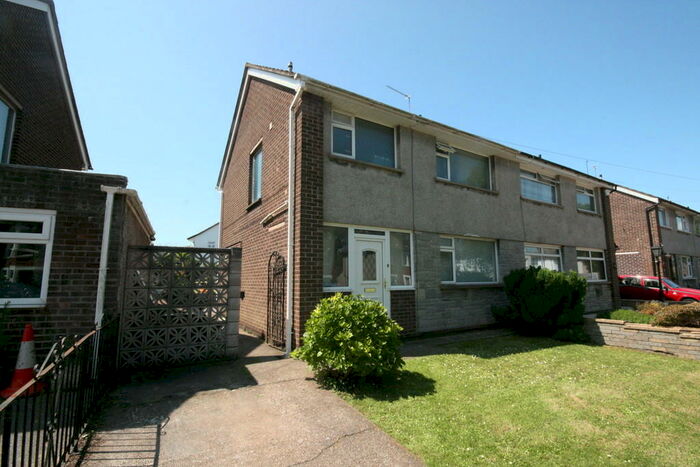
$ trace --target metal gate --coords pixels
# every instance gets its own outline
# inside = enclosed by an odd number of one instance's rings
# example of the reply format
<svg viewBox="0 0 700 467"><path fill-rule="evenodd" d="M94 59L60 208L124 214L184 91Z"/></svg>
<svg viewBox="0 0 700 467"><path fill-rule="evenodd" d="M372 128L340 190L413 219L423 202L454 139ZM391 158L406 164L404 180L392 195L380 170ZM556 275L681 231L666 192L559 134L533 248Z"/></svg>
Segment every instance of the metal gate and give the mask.
<svg viewBox="0 0 700 467"><path fill-rule="evenodd" d="M267 324L266 341L268 344L278 348L284 348L285 344L285 295L286 273L287 269L285 259L279 253L275 251L271 255L268 261L268 280L267 303Z"/></svg>
<svg viewBox="0 0 700 467"><path fill-rule="evenodd" d="M159 247L129 247L124 285L123 308L120 321L119 350L119 366L128 368L176 364L211 359L226 356L229 283L231 258L231 250L216 249Z"/></svg>

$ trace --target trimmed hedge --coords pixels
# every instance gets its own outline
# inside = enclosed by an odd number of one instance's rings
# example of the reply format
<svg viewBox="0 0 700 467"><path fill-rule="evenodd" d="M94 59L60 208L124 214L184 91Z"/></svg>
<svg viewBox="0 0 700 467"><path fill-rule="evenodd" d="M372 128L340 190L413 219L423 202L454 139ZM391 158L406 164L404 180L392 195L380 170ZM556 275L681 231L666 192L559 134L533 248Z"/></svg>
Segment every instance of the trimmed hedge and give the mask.
<svg viewBox="0 0 700 467"><path fill-rule="evenodd" d="M510 303L504 307L493 307L493 315L498 321L525 335L547 336L566 341L584 342L588 340L583 328L584 299L587 287L587 280L575 272L559 272L537 267L514 270L504 277L504 289Z"/></svg>
<svg viewBox="0 0 700 467"><path fill-rule="evenodd" d="M684 305L678 304L673 304L667 305L654 313L652 323L653 325L671 327L677 326L684 327L700 327L700 303L693 303Z"/></svg>
<svg viewBox="0 0 700 467"><path fill-rule="evenodd" d="M397 372L404 364L400 351L400 339L399 334L402 328L388 316L386 309L378 302L358 296L338 294L321 300L306 323L306 330L303 336L303 345L294 351L292 356L307 362L321 382L339 382L345 384L362 380L380 378Z"/></svg>

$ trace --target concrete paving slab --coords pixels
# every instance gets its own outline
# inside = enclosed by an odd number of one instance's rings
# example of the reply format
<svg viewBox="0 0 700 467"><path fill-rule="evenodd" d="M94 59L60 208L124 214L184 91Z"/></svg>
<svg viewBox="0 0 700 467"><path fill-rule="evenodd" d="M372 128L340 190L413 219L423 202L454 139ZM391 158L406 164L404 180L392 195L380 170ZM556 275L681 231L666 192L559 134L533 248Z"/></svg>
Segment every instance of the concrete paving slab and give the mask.
<svg viewBox="0 0 700 467"><path fill-rule="evenodd" d="M311 465L423 465L421 461L383 432L332 392L319 388L305 363L289 359L280 359L281 353L247 336L240 336L245 357L239 360L171 370L122 387L113 394L79 463L90 466L161 465L265 465L276 466Z"/></svg>

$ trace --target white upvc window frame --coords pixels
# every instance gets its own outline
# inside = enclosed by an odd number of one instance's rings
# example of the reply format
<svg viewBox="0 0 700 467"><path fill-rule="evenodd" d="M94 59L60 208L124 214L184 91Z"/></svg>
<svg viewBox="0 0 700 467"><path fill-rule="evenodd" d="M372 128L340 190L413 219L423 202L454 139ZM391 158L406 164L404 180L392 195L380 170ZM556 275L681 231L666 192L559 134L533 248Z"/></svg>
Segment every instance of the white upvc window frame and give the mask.
<svg viewBox="0 0 700 467"><path fill-rule="evenodd" d="M349 282L348 286L332 287L323 287L323 292L353 292L352 282L353 274L359 266L355 260L355 239L363 239L376 240L384 238L384 253L386 257L387 270L385 272L388 278L388 291L411 290L415 290L415 284L416 280L415 271L415 242L413 232L409 230L347 224L338 223L324 222L323 227L335 227L346 228L348 232L348 272ZM411 285L391 285L391 255L390 244L391 232L404 233L409 235L411 262ZM364 230L375 231L384 233L383 238L381 235L375 235L358 232Z"/></svg>
<svg viewBox="0 0 700 467"><path fill-rule="evenodd" d="M262 186L263 178L262 176L264 160L264 154L262 144L260 143L250 152L249 185L249 204L253 204L262 199ZM260 158L259 171L256 167L255 160L258 156Z"/></svg>
<svg viewBox="0 0 700 467"><path fill-rule="evenodd" d="M677 231L688 233L692 233L690 225L689 216L680 213L676 213L675 218L676 227Z"/></svg>
<svg viewBox="0 0 700 467"><path fill-rule="evenodd" d="M0 307L19 308L35 308L45 306L47 300L50 269L55 227L56 211L50 210L27 209L17 208L0 207L0 220L42 222L42 231L38 233L28 233L0 232L0 243L40 244L45 246L45 250L40 297L26 298L18 298L0 297Z"/></svg>
<svg viewBox="0 0 700 467"><path fill-rule="evenodd" d="M0 104L8 108L8 115L6 124L4 128L0 128L0 133L2 133L2 138L0 146L0 164L8 164L10 160L10 153L14 134L17 110L4 99L0 98Z"/></svg>
<svg viewBox="0 0 700 467"><path fill-rule="evenodd" d="M682 279L695 279L695 273L694 269L693 258L689 256L685 255L678 255L678 262L680 266L681 271L680 272Z"/></svg>
<svg viewBox="0 0 700 467"><path fill-rule="evenodd" d="M578 211L596 214L598 213L598 209L597 198L595 189L576 185L576 207ZM578 197L580 194L592 198L594 210L583 209L578 206Z"/></svg>
<svg viewBox="0 0 700 467"><path fill-rule="evenodd" d="M700 236L700 217L694 217L693 220L694 228L694 234Z"/></svg>
<svg viewBox="0 0 700 467"><path fill-rule="evenodd" d="M578 269L578 261L587 261L591 262L594 261L603 263L603 271L606 276L602 279L592 280L587 278L587 282L591 283L604 282L608 281L607 275L608 273L604 250L592 248L580 248L576 247L577 271ZM598 258L590 256L590 252L602 253L602 258ZM589 256L579 256L578 253L580 251L584 251L589 253Z"/></svg>
<svg viewBox="0 0 700 467"><path fill-rule="evenodd" d="M449 154L444 154L440 152L436 152L436 177L441 180L450 181L451 174L450 165L450 159ZM441 158L446 160L447 172L447 178L442 177L438 175L437 174L437 158Z"/></svg>
<svg viewBox="0 0 700 467"><path fill-rule="evenodd" d="M440 281L441 284L454 285L489 285L498 284L500 279L499 258L499 250L498 241L494 239L489 239L473 237L446 235L440 235L440 239L449 239L452 243L448 246L440 244L439 253L447 252L451 253L452 261L452 281ZM479 282L458 282L456 279L457 269L455 239L460 239L474 241L479 241L491 243L494 248L495 270L495 281Z"/></svg>
<svg viewBox="0 0 700 467"><path fill-rule="evenodd" d="M559 181L555 178L547 176L535 171L524 169L521 166L520 171L519 179L525 179L533 181L540 184L550 186L554 188L554 202L540 200L528 197L523 194L522 183L520 183L520 193L522 198L540 203L552 205L560 205Z"/></svg>
<svg viewBox="0 0 700 467"><path fill-rule="evenodd" d="M356 117L350 113L340 110L331 109L331 154L335 156L356 160L356 136L355 121ZM351 155L334 152L334 134L333 129L335 127L351 131ZM398 154L396 131L396 127L391 126L372 120L359 117L363 120L392 129L393 133L393 146L394 150L393 159L393 167L385 166L364 161L358 161L358 162L371 164L389 168L397 168ZM350 118L351 124L336 121L334 118L336 114Z"/></svg>
<svg viewBox="0 0 700 467"><path fill-rule="evenodd" d="M436 178L461 185L483 190L493 190L493 165L492 160L490 157L475 153L464 149L453 147L444 143L437 142L436 147L436 158L443 158L447 160L447 178L441 177L437 175L437 169L436 172ZM481 157L487 160L488 174L487 178L488 180L488 187L486 188L465 184L457 181L452 180L451 161L452 155L458 151L464 153L469 156Z"/></svg>
<svg viewBox="0 0 700 467"><path fill-rule="evenodd" d="M657 211L657 218L660 226L663 227L667 228L671 228L668 218L668 213L666 209L661 207L659 207Z"/></svg>
<svg viewBox="0 0 700 467"><path fill-rule="evenodd" d="M560 272L564 270L563 257L563 249L560 245L540 244L528 243L524 243L523 248L523 257L525 261L528 255L533 255L541 257L552 258L557 258L559 264ZM525 249L526 247L539 248L540 252L536 254L530 254L526 253ZM544 253L544 248L551 249L556 249L558 252L558 254Z"/></svg>

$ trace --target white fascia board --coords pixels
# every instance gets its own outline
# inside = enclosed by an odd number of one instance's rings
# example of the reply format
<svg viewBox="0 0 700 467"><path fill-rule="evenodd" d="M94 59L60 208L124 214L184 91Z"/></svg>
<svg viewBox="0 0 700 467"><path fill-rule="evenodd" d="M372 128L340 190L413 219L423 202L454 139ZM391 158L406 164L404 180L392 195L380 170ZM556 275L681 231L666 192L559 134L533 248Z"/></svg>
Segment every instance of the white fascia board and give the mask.
<svg viewBox="0 0 700 467"><path fill-rule="evenodd" d="M635 197L654 203L659 203L659 198L627 188L622 186L618 186L616 191Z"/></svg>
<svg viewBox="0 0 700 467"><path fill-rule="evenodd" d="M242 87L237 100L236 109L231 131L225 149L225 157L222 165L217 183L216 190L222 190L233 149L233 145L236 138L244 101L246 97L250 80L253 77L272 83L288 88L296 92L303 86L303 82L295 77L286 76L262 70L247 68L244 73L244 78Z"/></svg>

